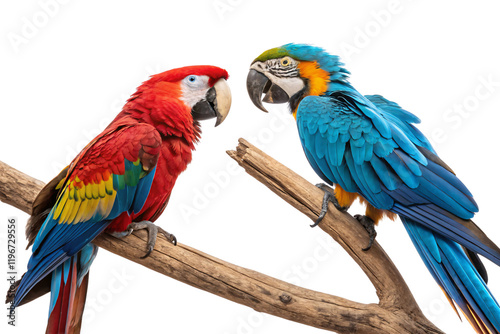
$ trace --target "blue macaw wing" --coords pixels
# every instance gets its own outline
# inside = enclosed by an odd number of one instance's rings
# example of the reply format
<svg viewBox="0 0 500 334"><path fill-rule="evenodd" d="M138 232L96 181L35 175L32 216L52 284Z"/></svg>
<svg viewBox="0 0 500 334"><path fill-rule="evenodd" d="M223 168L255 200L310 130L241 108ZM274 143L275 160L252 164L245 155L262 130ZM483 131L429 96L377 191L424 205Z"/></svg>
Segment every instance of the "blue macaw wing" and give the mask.
<svg viewBox="0 0 500 334"><path fill-rule="evenodd" d="M308 96L300 102L297 112L297 121L300 138L307 157L315 169L320 169L323 176L333 183L339 184L345 191L358 193L377 208L391 211L410 218L423 225L460 243L475 252L480 253L500 265L500 249L470 220L478 208L470 192L448 167L437 156L429 142L411 123L418 122L417 118L394 103L387 100L380 96L365 97L354 91L336 92L328 96Z"/></svg>

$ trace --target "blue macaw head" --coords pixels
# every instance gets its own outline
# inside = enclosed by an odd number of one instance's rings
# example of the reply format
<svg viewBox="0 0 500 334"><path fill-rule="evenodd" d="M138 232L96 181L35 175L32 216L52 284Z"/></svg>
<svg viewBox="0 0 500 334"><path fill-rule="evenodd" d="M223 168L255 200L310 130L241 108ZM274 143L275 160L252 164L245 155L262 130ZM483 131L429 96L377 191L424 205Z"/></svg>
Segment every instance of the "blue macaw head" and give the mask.
<svg viewBox="0 0 500 334"><path fill-rule="evenodd" d="M320 95L330 90L331 85L339 82L347 84L348 71L344 69L338 57L330 54L321 48L304 44L287 44L280 47L265 51L252 62L247 79L247 89L251 99L258 108L267 112L262 103L289 103L291 110L294 111L299 102L307 95Z"/></svg>

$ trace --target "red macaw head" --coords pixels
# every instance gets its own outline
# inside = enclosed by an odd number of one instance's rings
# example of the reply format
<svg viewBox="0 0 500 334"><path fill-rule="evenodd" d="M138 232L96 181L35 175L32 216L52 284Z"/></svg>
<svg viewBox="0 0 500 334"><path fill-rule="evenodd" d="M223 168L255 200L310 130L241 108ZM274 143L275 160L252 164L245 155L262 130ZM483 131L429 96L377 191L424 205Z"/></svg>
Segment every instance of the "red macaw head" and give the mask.
<svg viewBox="0 0 500 334"><path fill-rule="evenodd" d="M154 75L139 88L137 93L132 96L131 101L139 95L143 98L150 99L154 103L160 103L164 100L168 100L168 104L175 101L182 103L185 110L190 112L194 121L216 118L216 126L222 123L228 114L231 104L231 93L227 83L228 75L227 71L218 67L212 66L190 66L170 70Z"/></svg>

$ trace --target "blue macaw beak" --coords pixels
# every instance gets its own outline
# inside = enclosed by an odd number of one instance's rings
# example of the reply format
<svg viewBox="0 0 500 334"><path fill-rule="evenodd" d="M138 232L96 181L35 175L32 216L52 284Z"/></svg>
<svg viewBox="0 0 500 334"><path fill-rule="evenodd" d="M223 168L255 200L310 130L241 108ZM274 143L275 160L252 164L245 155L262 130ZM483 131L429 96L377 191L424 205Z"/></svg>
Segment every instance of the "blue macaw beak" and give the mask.
<svg viewBox="0 0 500 334"><path fill-rule="evenodd" d="M250 69L249 73L247 77L247 90L250 97L255 106L265 112L268 112L263 105L262 102L279 104L288 102L290 98L288 94L280 87L272 82L267 76L260 72L254 69ZM262 100L262 94L265 94L264 98Z"/></svg>

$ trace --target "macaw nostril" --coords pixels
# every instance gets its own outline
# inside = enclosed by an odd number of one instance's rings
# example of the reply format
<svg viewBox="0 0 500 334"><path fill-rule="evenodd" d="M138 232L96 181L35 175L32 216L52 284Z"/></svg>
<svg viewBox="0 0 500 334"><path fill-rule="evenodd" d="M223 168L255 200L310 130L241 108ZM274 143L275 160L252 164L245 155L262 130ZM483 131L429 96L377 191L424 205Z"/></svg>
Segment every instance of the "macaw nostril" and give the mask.
<svg viewBox="0 0 500 334"><path fill-rule="evenodd" d="M265 70L265 68L264 64L260 63L258 65L259 69L264 70Z"/></svg>

